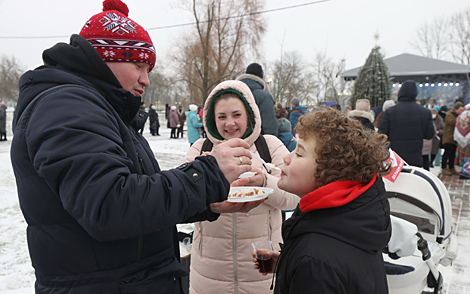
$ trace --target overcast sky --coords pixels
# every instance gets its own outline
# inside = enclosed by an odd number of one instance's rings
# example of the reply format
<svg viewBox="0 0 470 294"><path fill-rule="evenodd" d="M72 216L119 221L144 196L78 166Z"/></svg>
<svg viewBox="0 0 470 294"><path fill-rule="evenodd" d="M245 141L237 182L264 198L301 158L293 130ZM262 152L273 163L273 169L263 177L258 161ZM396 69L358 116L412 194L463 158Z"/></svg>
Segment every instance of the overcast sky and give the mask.
<svg viewBox="0 0 470 294"><path fill-rule="evenodd" d="M347 70L362 65L375 44L374 34L379 31L380 37L378 43L382 48L386 58L405 53L418 53L410 44L419 27L440 17L447 17L470 6L470 1L466 0L395 0L391 1L375 0L333 0L326 2L263 14L268 22L268 32L261 42L265 53L265 60L257 61L262 64L273 61L279 58L281 51L297 50L310 62L316 52L324 52L336 62L345 59ZM31 69L42 64L41 53L46 49L58 42L68 42L70 34L78 32L89 18L102 10L102 0L0 0L0 56L15 56L21 63L25 69ZM177 8L175 4L178 0L129 0L125 1L129 8L129 17L147 29L185 23L193 21L187 12ZM166 52L171 49L171 44L186 27L165 29L148 30L158 53L157 60L164 61ZM314 0L266 0L265 10L314 2ZM53 38L34 38L6 39L2 37L42 37L45 36L60 36Z"/></svg>

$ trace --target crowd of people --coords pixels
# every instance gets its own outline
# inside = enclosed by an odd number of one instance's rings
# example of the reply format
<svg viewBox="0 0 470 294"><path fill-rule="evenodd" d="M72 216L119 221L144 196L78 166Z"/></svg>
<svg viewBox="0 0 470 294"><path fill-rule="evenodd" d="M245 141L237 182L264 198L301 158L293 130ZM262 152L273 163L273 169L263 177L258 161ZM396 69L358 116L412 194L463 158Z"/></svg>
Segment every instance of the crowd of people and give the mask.
<svg viewBox="0 0 470 294"><path fill-rule="evenodd" d="M14 117L11 156L22 211L28 226L28 246L36 277L35 293L183 293L182 278L189 274L179 261L180 255L176 224L194 223L189 292L195 293L310 293L314 289L319 293L388 293L382 253L391 236L390 210L382 177L390 172L389 146L409 164L429 168L439 156L439 147L443 147L442 174L455 175L454 161L468 157L470 107L458 102L441 118L443 108L428 110L415 102L418 91L414 80L402 83L397 101L388 100L379 108L371 107L368 99L358 99L354 106L342 111L337 105L308 112L299 98L293 98L285 109L266 90L263 67L258 63L250 63L241 76L217 84L202 105L166 105L164 111L171 139L184 138L185 125L189 147L181 166L162 171L143 134L146 124L152 136L160 136L160 121L157 107L151 103L147 109L142 97L156 62L155 48L147 31L128 16L129 10L121 0L104 0L103 10L86 21L79 34L72 35L69 44L59 43L43 52L44 65L24 73L20 80L20 93ZM272 189L268 197L248 202L228 202L229 189L238 186ZM261 240L272 241L273 249L267 253L269 268L262 268L250 243ZM125 21L132 30L107 29L104 20L111 18ZM285 211L294 211L292 217L285 221ZM4 108L0 105L0 120ZM0 134L5 131L0 122Z"/></svg>

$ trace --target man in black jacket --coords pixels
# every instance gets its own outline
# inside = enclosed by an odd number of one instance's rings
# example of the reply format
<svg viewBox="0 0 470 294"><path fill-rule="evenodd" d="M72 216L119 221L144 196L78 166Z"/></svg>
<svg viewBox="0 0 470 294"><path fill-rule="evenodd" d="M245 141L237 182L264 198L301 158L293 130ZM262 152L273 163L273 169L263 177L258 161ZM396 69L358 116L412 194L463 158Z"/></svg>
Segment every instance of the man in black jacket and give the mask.
<svg viewBox="0 0 470 294"><path fill-rule="evenodd" d="M20 79L20 94L13 124L15 134L11 149L11 157L22 211L28 224L28 246L36 276L35 293L182 293L181 277L188 274L180 264L176 224L204 220L214 220L223 212L247 211L260 203L233 204L226 201L230 185L242 173L250 170L251 161L247 143L241 140L230 140L216 148L207 156L198 157L195 161L167 171L161 171L152 151L145 139L130 126L139 108L144 88L149 86L148 74L154 66L156 54L151 39L142 27L127 17L128 7L118 0L107 0L103 2L104 12L94 15L85 25L79 35L71 35L70 44L60 43L43 52L44 65L26 73Z"/></svg>
<svg viewBox="0 0 470 294"><path fill-rule="evenodd" d="M416 99L418 92L415 81L409 80L403 83L398 94L398 104L384 112L379 125L379 132L387 135L390 143L390 148L396 152L404 161L410 165L421 167L423 166L422 152L423 146L423 139L432 139L436 134L433 123L431 111L416 103Z"/></svg>
<svg viewBox="0 0 470 294"><path fill-rule="evenodd" d="M255 101L260 111L261 121L261 134L263 135L267 134L277 136L278 132L276 115L274 108L274 100L270 93L264 90L265 86L264 77L264 73L261 65L257 63L252 63L246 68L246 73L236 78L245 83L250 89L255 99Z"/></svg>

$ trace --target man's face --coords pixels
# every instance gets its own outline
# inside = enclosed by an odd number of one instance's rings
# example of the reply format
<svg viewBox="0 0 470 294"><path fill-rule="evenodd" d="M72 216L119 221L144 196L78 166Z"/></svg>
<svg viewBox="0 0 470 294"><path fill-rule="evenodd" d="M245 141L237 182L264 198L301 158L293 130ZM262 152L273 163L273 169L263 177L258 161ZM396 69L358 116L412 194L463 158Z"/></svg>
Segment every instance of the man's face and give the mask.
<svg viewBox="0 0 470 294"><path fill-rule="evenodd" d="M141 97L144 92L144 88L150 85L148 74L150 67L151 66L145 63L133 62L106 62L109 67L112 71L124 89L130 92L135 96Z"/></svg>
<svg viewBox="0 0 470 294"><path fill-rule="evenodd" d="M463 112L465 108L463 106L455 110L457 114L458 115L459 115Z"/></svg>

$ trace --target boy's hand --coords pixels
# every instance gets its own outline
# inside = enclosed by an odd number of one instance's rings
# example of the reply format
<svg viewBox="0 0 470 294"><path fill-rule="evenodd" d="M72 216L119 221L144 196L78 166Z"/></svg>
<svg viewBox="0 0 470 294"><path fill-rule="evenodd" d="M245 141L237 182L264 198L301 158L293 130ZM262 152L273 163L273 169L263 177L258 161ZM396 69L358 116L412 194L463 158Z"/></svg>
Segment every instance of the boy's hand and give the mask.
<svg viewBox="0 0 470 294"><path fill-rule="evenodd" d="M264 272L259 271L262 275L266 275L269 273L274 273L275 267L278 259L280 255L280 252L270 251L268 251L263 253L266 257L267 256L271 258L268 260L264 260L265 266L265 267L270 269L270 271ZM252 254L254 265L254 269L260 269L259 263L258 259L257 259L254 251L253 250Z"/></svg>

